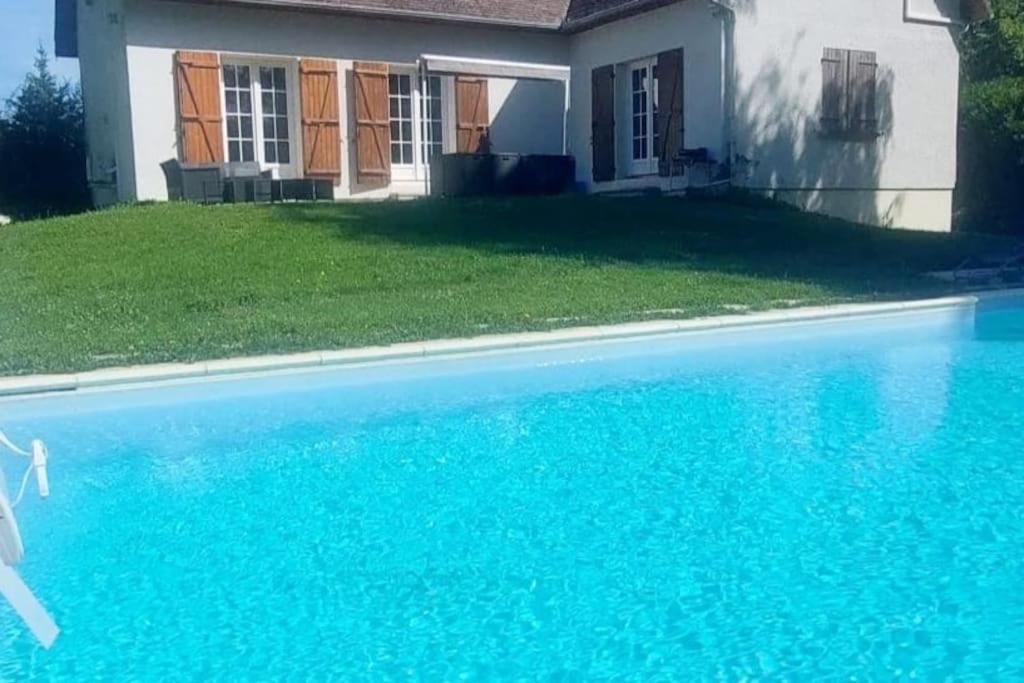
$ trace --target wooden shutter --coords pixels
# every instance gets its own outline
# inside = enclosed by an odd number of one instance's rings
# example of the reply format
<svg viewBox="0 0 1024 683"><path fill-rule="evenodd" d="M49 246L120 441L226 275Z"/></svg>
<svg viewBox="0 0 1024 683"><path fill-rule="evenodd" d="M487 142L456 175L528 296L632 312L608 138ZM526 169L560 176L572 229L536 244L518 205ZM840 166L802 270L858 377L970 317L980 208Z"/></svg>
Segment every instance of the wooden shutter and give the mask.
<svg viewBox="0 0 1024 683"><path fill-rule="evenodd" d="M849 62L848 51L826 47L822 61L823 84L822 99L822 127L828 133L838 133L843 130L847 118L846 107L848 96L848 68Z"/></svg>
<svg viewBox="0 0 1024 683"><path fill-rule="evenodd" d="M388 86L388 65L379 63L355 62L353 66L354 94L356 118L356 143L357 183L364 185L387 185L390 181L391 170L390 157L390 124Z"/></svg>
<svg viewBox="0 0 1024 683"><path fill-rule="evenodd" d="M659 173L663 176L670 175L672 163L679 157L684 147L684 61L682 48L660 53L657 61L658 95L658 110L655 124L659 139L659 148L656 152L659 160Z"/></svg>
<svg viewBox="0 0 1024 683"><path fill-rule="evenodd" d="M179 51L175 55L175 72L178 112L179 156L181 161L187 163L205 163L224 162L219 63L219 58L216 53Z"/></svg>
<svg viewBox="0 0 1024 683"><path fill-rule="evenodd" d="M490 123L488 97L488 82L486 78L463 76L456 76L455 83L457 152L462 153L478 153L485 154L490 152Z"/></svg>
<svg viewBox="0 0 1024 683"><path fill-rule="evenodd" d="M849 96L847 109L848 115L848 129L851 134L857 136L874 136L877 132L876 92L877 88L877 61L875 52L849 51Z"/></svg>
<svg viewBox="0 0 1024 683"><path fill-rule="evenodd" d="M592 70L592 144L593 178L596 182L613 180L616 174L615 155L614 66L609 64Z"/></svg>
<svg viewBox="0 0 1024 683"><path fill-rule="evenodd" d="M337 64L334 60L314 59L303 59L299 62L301 102L301 112L304 170L305 176L341 179L340 126L338 94L338 75Z"/></svg>

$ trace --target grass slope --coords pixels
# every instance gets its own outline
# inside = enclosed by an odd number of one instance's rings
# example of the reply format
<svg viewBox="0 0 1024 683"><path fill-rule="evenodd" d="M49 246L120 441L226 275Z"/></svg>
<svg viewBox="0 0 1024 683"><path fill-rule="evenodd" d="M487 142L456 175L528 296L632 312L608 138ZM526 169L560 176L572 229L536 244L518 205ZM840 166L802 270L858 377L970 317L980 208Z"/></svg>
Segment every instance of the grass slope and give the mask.
<svg viewBox="0 0 1024 683"><path fill-rule="evenodd" d="M661 198L567 197L332 204L198 206L171 204L126 207L76 216L15 224L0 229L0 374L80 370L104 366L354 346L440 337L655 318L700 316L734 310L936 293L940 286L918 276L922 271L956 264L964 255L993 246L987 238L875 230L766 205L740 205Z"/></svg>

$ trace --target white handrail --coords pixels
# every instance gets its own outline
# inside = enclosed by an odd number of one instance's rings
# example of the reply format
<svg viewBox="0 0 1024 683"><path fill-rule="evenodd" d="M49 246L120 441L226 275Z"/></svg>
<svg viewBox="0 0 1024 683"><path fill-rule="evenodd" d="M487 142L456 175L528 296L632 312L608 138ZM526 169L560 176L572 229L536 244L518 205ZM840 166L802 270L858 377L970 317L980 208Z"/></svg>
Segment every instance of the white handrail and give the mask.
<svg viewBox="0 0 1024 683"><path fill-rule="evenodd" d="M6 600L45 649L51 646L59 633L59 629L53 620L14 569L25 553L13 508L21 501L32 473L36 472L40 495L44 498L48 496L48 482L46 473L47 449L41 440L32 440L29 452L18 447L0 430L0 444L16 455L30 459L30 463L22 480L19 492L13 504L8 501L5 480L0 469L0 597Z"/></svg>
<svg viewBox="0 0 1024 683"><path fill-rule="evenodd" d="M49 496L48 481L46 467L48 459L48 453L44 443L39 440L32 440L29 452L18 447L8 438L4 432L0 430L0 445L4 446L15 454L32 460L23 477L17 495L11 504L12 508L17 507L23 498L29 479L34 471L36 475L37 483L40 496L44 498Z"/></svg>

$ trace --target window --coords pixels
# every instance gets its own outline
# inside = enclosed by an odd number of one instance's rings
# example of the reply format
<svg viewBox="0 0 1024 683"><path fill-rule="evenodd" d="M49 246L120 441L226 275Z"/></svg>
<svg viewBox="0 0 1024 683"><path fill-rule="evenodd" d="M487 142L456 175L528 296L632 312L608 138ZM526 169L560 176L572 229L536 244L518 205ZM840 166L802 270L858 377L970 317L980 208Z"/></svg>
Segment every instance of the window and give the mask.
<svg viewBox="0 0 1024 683"><path fill-rule="evenodd" d="M388 96L390 135L390 158L392 167L391 180L404 181L420 180L425 176L431 159L445 151L445 101L448 90L444 77L435 75L420 76L414 69L391 66L388 78Z"/></svg>
<svg viewBox="0 0 1024 683"><path fill-rule="evenodd" d="M635 175L651 173L656 170L657 152L659 142L656 121L658 105L657 59L649 59L630 64L631 161L630 172Z"/></svg>
<svg viewBox="0 0 1024 683"><path fill-rule="evenodd" d="M391 73L389 77L389 99L391 143L391 159L392 165L403 165L410 166L415 164L414 154L412 98L412 76L408 74L397 74Z"/></svg>
<svg viewBox="0 0 1024 683"><path fill-rule="evenodd" d="M292 122L288 69L285 65L229 63L222 66L227 154L228 162L254 162L279 169L290 167L294 159Z"/></svg>
<svg viewBox="0 0 1024 683"><path fill-rule="evenodd" d="M429 163L431 159L443 153L442 82L440 76L428 76L424 81L424 86L420 101L420 116L422 127L422 156L424 163Z"/></svg>
<svg viewBox="0 0 1024 683"><path fill-rule="evenodd" d="M228 153L228 160L232 162L254 162L254 134L250 70L248 66L224 65L223 71Z"/></svg>
<svg viewBox="0 0 1024 683"><path fill-rule="evenodd" d="M285 164L291 163L286 74L284 67L272 67L260 66L261 107L263 135L264 162L270 164L278 163Z"/></svg>
<svg viewBox="0 0 1024 683"><path fill-rule="evenodd" d="M874 52L826 48L822 60L823 82L821 117L822 128L825 135L849 139L870 139L878 136L878 125L876 103L877 79L877 60Z"/></svg>

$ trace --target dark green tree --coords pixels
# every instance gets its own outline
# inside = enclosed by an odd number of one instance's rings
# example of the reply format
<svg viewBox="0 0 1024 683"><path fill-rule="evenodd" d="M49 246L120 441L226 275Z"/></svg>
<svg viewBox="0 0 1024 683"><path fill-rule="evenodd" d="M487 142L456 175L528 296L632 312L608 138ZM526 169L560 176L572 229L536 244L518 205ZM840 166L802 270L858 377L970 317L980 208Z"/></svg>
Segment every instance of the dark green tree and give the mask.
<svg viewBox="0 0 1024 683"><path fill-rule="evenodd" d="M958 206L961 227L980 230L1024 232L1024 0L992 0L994 15L993 20L971 27L960 37L963 65Z"/></svg>
<svg viewBox="0 0 1024 683"><path fill-rule="evenodd" d="M60 83L50 71L46 52L41 46L37 53L34 69L7 101L5 110L0 117L0 213L8 213L20 217L38 216L79 211L89 206L89 194L85 174L84 117L80 89L65 81Z"/></svg>

